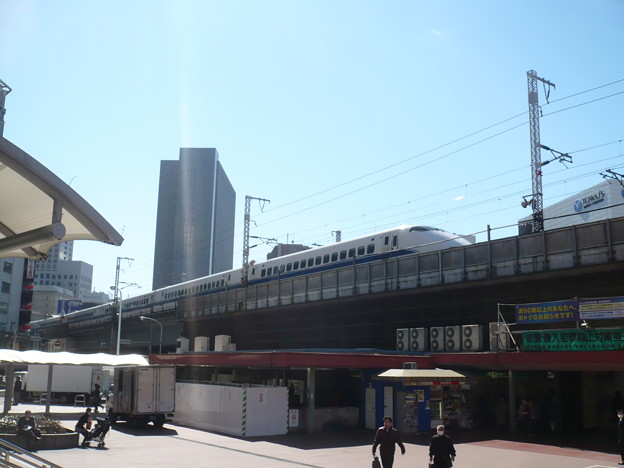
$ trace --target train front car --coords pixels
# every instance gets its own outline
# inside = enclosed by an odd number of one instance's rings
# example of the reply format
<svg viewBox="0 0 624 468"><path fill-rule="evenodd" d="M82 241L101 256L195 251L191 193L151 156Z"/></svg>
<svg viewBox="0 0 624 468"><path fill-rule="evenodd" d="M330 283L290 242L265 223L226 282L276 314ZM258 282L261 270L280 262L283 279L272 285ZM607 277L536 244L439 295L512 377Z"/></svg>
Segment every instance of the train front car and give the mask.
<svg viewBox="0 0 624 468"><path fill-rule="evenodd" d="M416 253L423 253L470 245L476 242L472 236L464 236L448 232L434 227L422 226L411 226L402 228L399 235L400 248L403 250L410 250Z"/></svg>

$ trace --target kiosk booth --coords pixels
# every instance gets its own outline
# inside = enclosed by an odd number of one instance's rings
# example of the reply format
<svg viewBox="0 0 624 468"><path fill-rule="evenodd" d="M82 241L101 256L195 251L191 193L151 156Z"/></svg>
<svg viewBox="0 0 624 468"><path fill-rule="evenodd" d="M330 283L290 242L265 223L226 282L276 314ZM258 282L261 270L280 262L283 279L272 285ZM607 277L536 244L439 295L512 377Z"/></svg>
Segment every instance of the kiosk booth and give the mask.
<svg viewBox="0 0 624 468"><path fill-rule="evenodd" d="M471 428L473 418L470 394L470 385L466 376L452 370L432 369L390 369L372 378L366 391L366 427L379 425L385 415L393 417L394 425L400 432L407 434L427 431L441 424L453 429L462 428Z"/></svg>

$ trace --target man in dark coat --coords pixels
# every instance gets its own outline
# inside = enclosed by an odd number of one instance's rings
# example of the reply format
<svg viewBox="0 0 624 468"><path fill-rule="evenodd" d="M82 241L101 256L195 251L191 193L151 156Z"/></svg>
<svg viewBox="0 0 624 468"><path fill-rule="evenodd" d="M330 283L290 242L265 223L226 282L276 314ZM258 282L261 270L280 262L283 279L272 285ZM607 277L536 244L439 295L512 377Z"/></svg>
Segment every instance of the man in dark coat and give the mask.
<svg viewBox="0 0 624 468"><path fill-rule="evenodd" d="M618 465L624 465L624 409L619 409L617 412L618 421L617 425L618 445L620 452L621 457L621 461Z"/></svg>
<svg viewBox="0 0 624 468"><path fill-rule="evenodd" d="M41 440L41 433L36 427L36 423L34 418L33 418L30 410L27 410L24 415L18 419L18 435L23 435L26 439L26 449L29 451L36 451L34 444L36 440Z"/></svg>
<svg viewBox="0 0 624 468"><path fill-rule="evenodd" d="M21 397L22 384L21 377L17 376L14 381L13 393L14 405L16 406L20 403Z"/></svg>
<svg viewBox="0 0 624 468"><path fill-rule="evenodd" d="M401 448L402 455L405 454L405 448L402 442L398 431L392 427L392 418L388 416L384 416L384 425L377 430L374 440L372 451L374 458L376 455L376 450L377 446L380 446L380 455L383 468L392 468L394 459L395 449L395 443Z"/></svg>
<svg viewBox="0 0 624 468"><path fill-rule="evenodd" d="M437 427L437 435L434 435L430 444L429 451L430 463L433 463L434 468L450 468L455 459L456 453L454 446L450 438L445 433L445 428L442 424Z"/></svg>

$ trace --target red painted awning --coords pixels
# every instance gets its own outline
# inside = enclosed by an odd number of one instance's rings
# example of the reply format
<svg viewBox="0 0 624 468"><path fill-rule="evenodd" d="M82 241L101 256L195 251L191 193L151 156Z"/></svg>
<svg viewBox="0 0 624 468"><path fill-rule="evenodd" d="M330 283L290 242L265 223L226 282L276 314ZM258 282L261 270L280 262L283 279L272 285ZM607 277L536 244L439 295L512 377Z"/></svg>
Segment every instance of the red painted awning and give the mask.
<svg viewBox="0 0 624 468"><path fill-rule="evenodd" d="M416 362L416 369L432 369L437 368L458 370L467 369L492 371L501 370L534 371L624 371L624 350L612 351L543 352L473 353L440 353L427 356L420 356L393 354L371 353L304 351L246 351L149 355L150 364L202 366L274 368L317 368L336 369L340 368L363 369L401 369L404 362Z"/></svg>
<svg viewBox="0 0 624 468"><path fill-rule="evenodd" d="M421 356L375 353L323 352L264 351L250 352L238 351L240 352L217 352L149 355L150 364L201 366L279 368L320 368L333 369L342 368L363 369L402 368L404 362L416 362L417 369L431 369L435 367L430 356Z"/></svg>

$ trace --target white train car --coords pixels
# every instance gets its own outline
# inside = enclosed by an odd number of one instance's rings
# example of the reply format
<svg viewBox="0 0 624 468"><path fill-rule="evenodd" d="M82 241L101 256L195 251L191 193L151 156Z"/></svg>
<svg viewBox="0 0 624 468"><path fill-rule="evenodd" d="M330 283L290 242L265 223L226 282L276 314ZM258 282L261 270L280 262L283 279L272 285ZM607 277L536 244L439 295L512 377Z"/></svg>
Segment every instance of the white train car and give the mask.
<svg viewBox="0 0 624 468"><path fill-rule="evenodd" d="M416 253L424 253L473 244L473 238L453 234L437 228L422 226L402 226L397 228L326 246L307 250L250 265L248 273L248 287L267 283L267 289L278 279L292 278L297 290L290 293L296 302L302 302L308 293L308 299L315 299L316 290L320 296L322 274L342 270L349 266L365 264ZM124 299L122 305L124 319L173 311L179 301L205 297L242 288L242 269L234 269L163 288L135 297ZM31 323L33 329L40 331L66 322L71 330L99 326L111 321L118 306L112 302L102 305ZM279 301L279 294L267 295L258 306L276 305ZM351 282L345 281L343 285L337 280L339 287L347 288ZM224 312L226 308L225 302L216 312ZM330 295L322 295L326 299L331 299ZM318 289L314 286L319 281ZM305 282L305 293L302 287Z"/></svg>

